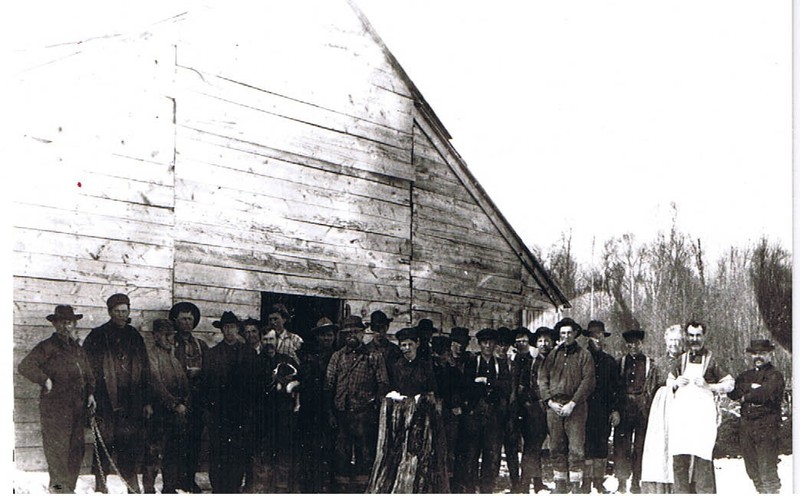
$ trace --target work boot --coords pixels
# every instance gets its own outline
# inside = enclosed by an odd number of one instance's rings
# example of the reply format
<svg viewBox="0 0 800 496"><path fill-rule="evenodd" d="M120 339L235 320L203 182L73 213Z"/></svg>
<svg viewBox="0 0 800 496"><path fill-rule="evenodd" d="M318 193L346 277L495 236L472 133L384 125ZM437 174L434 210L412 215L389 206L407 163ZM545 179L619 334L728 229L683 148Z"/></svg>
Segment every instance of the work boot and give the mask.
<svg viewBox="0 0 800 496"><path fill-rule="evenodd" d="M100 493L108 493L108 491L105 478L99 475L95 475L95 492Z"/></svg>
<svg viewBox="0 0 800 496"><path fill-rule="evenodd" d="M565 480L555 480L555 488L553 492L555 494L567 494L567 481Z"/></svg>
<svg viewBox="0 0 800 496"><path fill-rule="evenodd" d="M537 493L543 490L549 490L548 486L547 486L543 483L543 479L540 477L534 477L533 480L534 488L533 488L535 493Z"/></svg>
<svg viewBox="0 0 800 496"><path fill-rule="evenodd" d="M581 481L570 481L570 493L575 494L583 494L582 483Z"/></svg>
<svg viewBox="0 0 800 496"><path fill-rule="evenodd" d="M608 494L609 492L610 491L606 490L603 484L605 480L601 477L598 478L593 478L593 485L596 490L599 494Z"/></svg>
<svg viewBox="0 0 800 496"><path fill-rule="evenodd" d="M585 494L589 494L591 493L592 481L590 478L583 478L580 488L580 493Z"/></svg>

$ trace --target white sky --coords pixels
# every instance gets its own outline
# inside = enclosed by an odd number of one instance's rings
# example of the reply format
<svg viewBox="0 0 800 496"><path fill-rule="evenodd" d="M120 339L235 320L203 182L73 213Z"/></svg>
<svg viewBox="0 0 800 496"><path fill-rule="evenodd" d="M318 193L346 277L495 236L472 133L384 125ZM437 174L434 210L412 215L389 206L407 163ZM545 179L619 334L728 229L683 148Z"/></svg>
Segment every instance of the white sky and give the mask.
<svg viewBox="0 0 800 496"><path fill-rule="evenodd" d="M558 241L560 233L571 229L580 262L590 262L592 235L597 236L597 256L604 239L631 231L643 240L670 226L672 201L678 206L678 227L701 239L712 257L732 244L741 245L765 235L792 249L792 158L791 3L775 1L573 1L355 0L452 135L452 141L472 171L526 243L546 248Z"/></svg>

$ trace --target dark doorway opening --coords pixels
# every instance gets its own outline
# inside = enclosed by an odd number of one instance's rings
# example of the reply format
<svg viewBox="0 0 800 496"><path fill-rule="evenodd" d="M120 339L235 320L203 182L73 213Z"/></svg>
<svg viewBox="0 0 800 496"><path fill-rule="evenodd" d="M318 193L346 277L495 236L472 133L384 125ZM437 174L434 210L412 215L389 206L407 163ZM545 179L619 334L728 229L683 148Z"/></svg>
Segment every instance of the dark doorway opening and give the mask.
<svg viewBox="0 0 800 496"><path fill-rule="evenodd" d="M286 328L306 340L309 336L309 331L316 326L317 321L325 316L335 323L341 322L344 310L344 300L335 298L309 296L268 292L261 292L261 321L266 323L270 306L278 302L285 305L292 317Z"/></svg>

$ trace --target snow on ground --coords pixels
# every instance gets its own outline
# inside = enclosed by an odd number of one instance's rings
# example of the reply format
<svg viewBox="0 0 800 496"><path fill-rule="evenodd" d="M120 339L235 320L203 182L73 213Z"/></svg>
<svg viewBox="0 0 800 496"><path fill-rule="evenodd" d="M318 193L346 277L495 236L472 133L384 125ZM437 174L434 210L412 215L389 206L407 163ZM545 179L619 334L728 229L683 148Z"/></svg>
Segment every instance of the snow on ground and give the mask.
<svg viewBox="0 0 800 496"><path fill-rule="evenodd" d="M745 470L744 463L741 458L715 460L717 487L717 493L723 495L734 494L738 495L757 494ZM47 492L48 476L46 472L28 472L17 470L14 474L13 489L16 494L41 494ZM781 455L778 469L782 484L781 494L792 494L792 487L793 483L792 472L793 464L792 455ZM94 477L90 475L81 475L76 486L76 494L92 494L94 490ZM122 494L126 493L126 489L122 481L117 476L111 475L108 480L109 493ZM200 473L197 478L198 484L209 493L210 489L206 473ZM606 489L613 491L617 489L618 481L612 476L608 476L605 485ZM161 486L160 474L156 481L156 489ZM552 488L552 481L545 482Z"/></svg>

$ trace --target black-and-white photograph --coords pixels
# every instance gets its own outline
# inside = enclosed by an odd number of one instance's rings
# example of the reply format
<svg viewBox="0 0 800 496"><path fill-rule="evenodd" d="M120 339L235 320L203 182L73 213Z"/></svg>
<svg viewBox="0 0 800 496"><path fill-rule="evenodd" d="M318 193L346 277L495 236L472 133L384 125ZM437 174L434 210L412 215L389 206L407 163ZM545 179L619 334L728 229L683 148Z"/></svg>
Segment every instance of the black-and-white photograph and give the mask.
<svg viewBox="0 0 800 496"><path fill-rule="evenodd" d="M790 494L794 492L792 418L793 76L792 3L755 1L663 2L640 0L555 2L427 0L174 1L121 4L78 0L7 6L9 126L7 177L11 347L8 490L18 494L171 493Z"/></svg>

